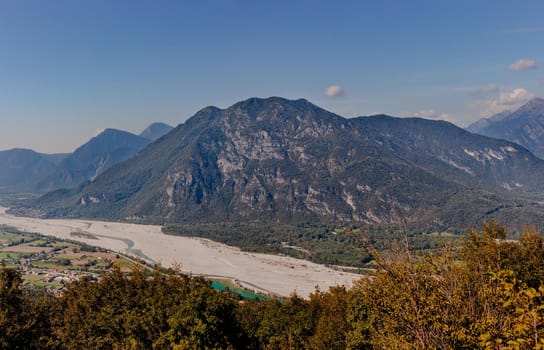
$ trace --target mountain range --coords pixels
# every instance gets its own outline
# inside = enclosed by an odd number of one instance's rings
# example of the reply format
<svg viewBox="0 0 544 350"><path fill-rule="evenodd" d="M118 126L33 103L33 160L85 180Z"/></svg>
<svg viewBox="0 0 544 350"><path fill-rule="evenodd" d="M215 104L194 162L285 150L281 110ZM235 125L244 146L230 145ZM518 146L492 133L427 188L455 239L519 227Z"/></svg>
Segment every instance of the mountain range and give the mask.
<svg viewBox="0 0 544 350"><path fill-rule="evenodd" d="M0 152L0 163L3 167L0 171L0 192L35 192L42 193L61 188L70 188L76 186L85 181L91 180L108 168L117 163L126 160L141 150L150 143L161 137L173 128L161 123L154 123L144 130L140 136L122 130L110 129L105 130L69 154L45 154L23 149L14 149Z"/></svg>
<svg viewBox="0 0 544 350"><path fill-rule="evenodd" d="M17 192L26 191L30 189L38 178L53 171L67 154L57 154L51 155L39 153L32 150L15 148L11 150L4 151L0 151L0 162L1 166L0 175L0 192Z"/></svg>
<svg viewBox="0 0 544 350"><path fill-rule="evenodd" d="M491 117L482 119L468 126L466 129L472 132L491 137L503 139L519 144L531 151L537 156L544 159L544 99L540 98L534 98L513 112L508 111L502 112Z"/></svg>
<svg viewBox="0 0 544 350"><path fill-rule="evenodd" d="M225 109L207 107L127 160L112 166L91 180L75 188L48 193L31 205L45 217L80 217L167 223L212 223L244 221L280 223L315 222L354 222L372 225L398 224L406 220L414 228L429 230L453 230L464 229L491 217L509 220L511 224L542 223L540 202L543 192L544 161L515 143L473 134L444 121L435 121L416 118L396 118L384 115L347 119L318 107L303 99L295 100L272 97L266 99L252 98Z"/></svg>

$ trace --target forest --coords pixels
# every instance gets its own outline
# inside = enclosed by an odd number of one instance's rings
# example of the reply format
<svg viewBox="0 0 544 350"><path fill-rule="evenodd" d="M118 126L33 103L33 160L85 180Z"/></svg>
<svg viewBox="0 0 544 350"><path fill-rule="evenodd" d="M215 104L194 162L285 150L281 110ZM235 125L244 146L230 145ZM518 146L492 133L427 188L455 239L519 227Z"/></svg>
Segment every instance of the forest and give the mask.
<svg viewBox="0 0 544 350"><path fill-rule="evenodd" d="M321 264L348 266L364 268L373 264L373 260L369 253L356 238L361 232L357 225L303 222L296 224L283 224L246 221L247 222L235 222L166 224L161 230L166 234L193 237L200 237L238 247L245 251L273 254L281 254L307 260ZM369 226L364 232L365 240L379 250L386 250L392 247L390 242L407 237L411 250L430 250L438 248L446 241L456 240L460 235L456 233L435 232L431 233L419 230L410 230L406 227L400 230L397 225L381 225L379 226Z"/></svg>
<svg viewBox="0 0 544 350"><path fill-rule="evenodd" d="M179 273L174 270L150 272L142 269L127 275L115 270L98 281L82 280L71 283L61 297L52 297L38 290L22 289L20 272L3 267L0 271L0 348L5 349L544 349L544 237L535 229L528 229L515 241L507 239L507 229L492 221L469 231L461 241L445 243L440 249L417 254L401 241L396 248L386 252L378 251L370 244L363 244L376 263L376 269L348 289L341 285L322 292L317 289L307 300L296 295L279 300L245 300L227 292L214 291L208 281Z"/></svg>

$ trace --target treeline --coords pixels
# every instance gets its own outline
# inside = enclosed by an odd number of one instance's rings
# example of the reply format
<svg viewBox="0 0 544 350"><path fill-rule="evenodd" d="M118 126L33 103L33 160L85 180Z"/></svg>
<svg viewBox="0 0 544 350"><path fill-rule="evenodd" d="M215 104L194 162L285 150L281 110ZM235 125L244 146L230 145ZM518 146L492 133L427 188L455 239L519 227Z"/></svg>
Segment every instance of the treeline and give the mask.
<svg viewBox="0 0 544 350"><path fill-rule="evenodd" d="M166 224L163 228L163 233L175 235L201 237L241 248L246 251L275 254L282 254L322 264L363 267L373 260L369 253L358 245L352 234L346 234L352 230L339 229L333 224L307 222L296 224L285 224L258 222L222 222L214 223ZM431 250L441 246L445 240L453 240L458 236L441 236L437 234L429 234L416 231L412 231L407 234L411 250ZM366 235L368 240L379 250L387 250L391 248L391 241L400 237L399 234L404 232L394 225L390 227L375 227L369 228Z"/></svg>
<svg viewBox="0 0 544 350"><path fill-rule="evenodd" d="M526 231L518 241L506 241L506 229L492 222L470 232L460 247L445 247L439 252L416 255L404 247L385 257L369 249L380 267L373 276L361 279L353 288L335 287L327 291L315 291L308 300L295 296L281 300L258 301L240 300L232 295L213 290L207 281L173 272L165 273L158 270L153 274L138 269L129 277L115 270L97 282L83 280L70 284L64 294L58 298L25 292L21 288L21 280L17 270L0 269L0 347L7 349L540 349L544 348L544 237L533 230Z"/></svg>

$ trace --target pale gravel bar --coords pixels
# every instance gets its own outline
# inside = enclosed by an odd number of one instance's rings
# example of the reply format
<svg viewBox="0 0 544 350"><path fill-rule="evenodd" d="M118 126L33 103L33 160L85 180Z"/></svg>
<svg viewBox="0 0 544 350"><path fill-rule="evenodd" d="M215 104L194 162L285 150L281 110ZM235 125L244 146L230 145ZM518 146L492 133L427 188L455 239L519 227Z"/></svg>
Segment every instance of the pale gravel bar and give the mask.
<svg viewBox="0 0 544 350"><path fill-rule="evenodd" d="M0 208L0 225L9 225L28 232L35 232L64 239L70 239L109 249L116 252L127 253L127 240L134 242L133 250L139 250L146 256L164 266L181 265L181 270L195 275L222 276L245 281L278 295L287 296L294 292L303 297L307 297L318 285L322 291L333 285L344 285L349 288L355 280L360 279L360 275L340 271L304 260L281 256L244 252L237 248L205 239L168 235L161 233L161 226L119 223L87 220L39 219L24 217L17 217L5 214L6 208ZM97 239L91 239L70 235L71 232L83 232L96 235Z"/></svg>

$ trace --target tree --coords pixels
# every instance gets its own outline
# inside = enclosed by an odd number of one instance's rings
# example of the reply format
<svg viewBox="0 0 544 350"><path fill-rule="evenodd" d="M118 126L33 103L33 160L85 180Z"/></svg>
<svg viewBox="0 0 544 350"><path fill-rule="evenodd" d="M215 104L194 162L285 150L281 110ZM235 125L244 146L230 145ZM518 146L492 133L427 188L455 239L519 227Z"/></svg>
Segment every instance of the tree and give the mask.
<svg viewBox="0 0 544 350"><path fill-rule="evenodd" d="M46 296L35 295L31 298L21 290L22 283L21 274L16 270L3 266L0 270L0 348L5 349L36 349L50 329L47 320L42 316L47 314L44 312L50 305L50 299Z"/></svg>
<svg viewBox="0 0 544 350"><path fill-rule="evenodd" d="M332 350L337 349L347 349L346 337L350 326L346 317L350 295L344 286L330 287L329 292L323 293L318 290L310 296L310 313L315 323L315 329L314 333L309 339L308 347L311 349L328 349Z"/></svg>
<svg viewBox="0 0 544 350"><path fill-rule="evenodd" d="M506 240L508 230L494 222L483 224L481 230L474 229L470 231L458 254L456 249L446 247L436 254L414 255L407 249L400 249L391 257L378 256L379 267L373 277L359 281L351 291L352 297L348 314L352 329L348 335L348 348L364 348L370 345L375 348L420 349L507 349L539 348L543 346L543 287L542 275L544 260L541 235L532 230L525 232L518 241Z"/></svg>
<svg viewBox="0 0 544 350"><path fill-rule="evenodd" d="M104 348L153 349L175 348L179 349L228 348L235 343L238 334L234 320L234 302L211 288L208 282L200 278L193 278L173 272L166 274L157 269L152 275L142 269L133 271L131 276L125 276L117 268L96 283L85 280L71 283L62 297L58 300L62 314L53 327L57 344L67 348Z"/></svg>

